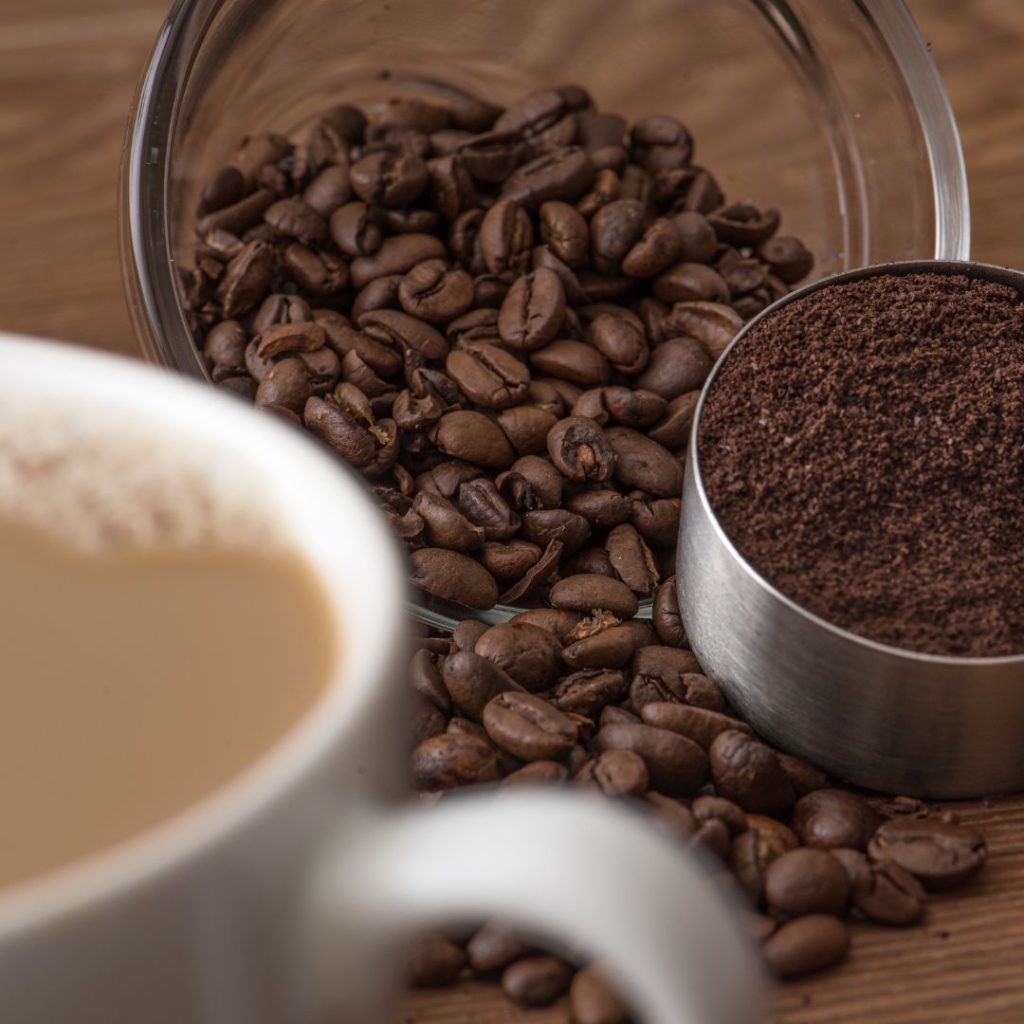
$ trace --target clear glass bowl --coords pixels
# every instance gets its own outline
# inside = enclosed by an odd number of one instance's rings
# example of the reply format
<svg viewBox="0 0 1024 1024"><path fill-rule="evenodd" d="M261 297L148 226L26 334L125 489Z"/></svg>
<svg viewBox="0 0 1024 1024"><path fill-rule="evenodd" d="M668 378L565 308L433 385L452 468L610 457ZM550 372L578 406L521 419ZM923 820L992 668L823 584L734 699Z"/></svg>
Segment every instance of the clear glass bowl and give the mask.
<svg viewBox="0 0 1024 1024"><path fill-rule="evenodd" d="M969 258L969 210L965 170L956 125L936 69L907 8L898 0L640 0L627 4L601 0L363 0L177 0L161 32L139 89L125 151L121 208L124 269L133 318L144 352L155 361L204 380L208 373L185 324L176 270L191 263L193 215L202 183L229 157L243 136L258 131L299 132L326 106L345 100L367 103L398 94L440 94L455 88L501 103L541 86L575 81L586 86L601 108L634 117L659 111L680 117L696 139L697 161L712 170L728 196L781 209L784 233L797 235L815 252L817 277L867 264L917 258ZM465 612L432 605L415 609L422 619L447 626ZM498 607L482 617L500 620L511 612Z"/></svg>

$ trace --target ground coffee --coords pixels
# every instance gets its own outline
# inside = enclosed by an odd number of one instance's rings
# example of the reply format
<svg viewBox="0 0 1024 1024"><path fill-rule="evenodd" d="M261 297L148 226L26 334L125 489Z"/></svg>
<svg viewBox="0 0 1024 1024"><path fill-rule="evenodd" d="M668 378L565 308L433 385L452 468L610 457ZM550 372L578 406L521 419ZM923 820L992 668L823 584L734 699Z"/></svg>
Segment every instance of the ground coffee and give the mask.
<svg viewBox="0 0 1024 1024"><path fill-rule="evenodd" d="M1024 652L1024 406L1024 302L1012 288L959 276L916 274L880 277L828 287L788 305L756 327L726 359L708 395L699 438L704 485L722 525L742 554L785 594L818 615L863 636L906 649L944 655L997 656Z"/></svg>

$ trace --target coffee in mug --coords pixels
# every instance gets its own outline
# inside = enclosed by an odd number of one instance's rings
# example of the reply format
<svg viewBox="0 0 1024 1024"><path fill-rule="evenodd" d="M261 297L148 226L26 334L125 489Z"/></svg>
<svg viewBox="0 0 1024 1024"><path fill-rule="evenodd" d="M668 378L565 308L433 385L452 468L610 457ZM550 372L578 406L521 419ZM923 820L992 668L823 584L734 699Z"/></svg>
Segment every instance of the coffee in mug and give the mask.
<svg viewBox="0 0 1024 1024"><path fill-rule="evenodd" d="M197 802L257 760L311 707L330 679L339 644L321 585L307 561L286 543L249 488L221 488L159 440L70 417L44 424L27 406L22 416L7 410L0 423L0 802L5 837L0 846L0 888L49 871L136 834Z"/></svg>

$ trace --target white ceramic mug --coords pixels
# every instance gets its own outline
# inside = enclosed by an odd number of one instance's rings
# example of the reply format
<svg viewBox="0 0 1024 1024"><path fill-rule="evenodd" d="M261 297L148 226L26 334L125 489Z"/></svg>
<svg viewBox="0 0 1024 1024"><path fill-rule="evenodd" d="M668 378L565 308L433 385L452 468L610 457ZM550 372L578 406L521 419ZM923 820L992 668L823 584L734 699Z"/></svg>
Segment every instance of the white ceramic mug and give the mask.
<svg viewBox="0 0 1024 1024"><path fill-rule="evenodd" d="M120 359L38 341L0 336L0 417L10 396L32 396L59 415L63 408L137 424L183 451L195 450L220 486L230 486L239 468L257 475L285 531L321 577L345 642L333 682L311 711L267 754L213 795L157 828L49 875L0 891L0 1022L11 1024L384 1024L398 988L401 938L421 926L496 916L602 959L649 1024L744 1024L759 1016L757 963L735 916L696 858L635 814L601 799L553 792L489 793L416 809L399 804L406 756L403 747L403 565L395 542L358 481L299 433L208 389Z"/></svg>

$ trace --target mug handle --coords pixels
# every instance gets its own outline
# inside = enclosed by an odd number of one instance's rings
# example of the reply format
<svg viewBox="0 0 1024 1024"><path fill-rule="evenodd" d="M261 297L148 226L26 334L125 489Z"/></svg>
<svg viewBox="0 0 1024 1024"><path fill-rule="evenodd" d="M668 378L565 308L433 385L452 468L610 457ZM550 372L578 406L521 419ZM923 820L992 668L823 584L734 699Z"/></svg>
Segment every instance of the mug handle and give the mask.
<svg viewBox="0 0 1024 1024"><path fill-rule="evenodd" d="M762 1019L762 971L751 941L742 933L740 913L694 855L652 826L639 812L597 797L533 791L447 798L435 806L396 810L350 826L321 864L308 895L322 927L312 945L324 981L337 972L340 945L352 953L354 931L365 955L373 934L384 944L425 926L497 918L534 935L543 935L598 959L646 1024L749 1024Z"/></svg>

